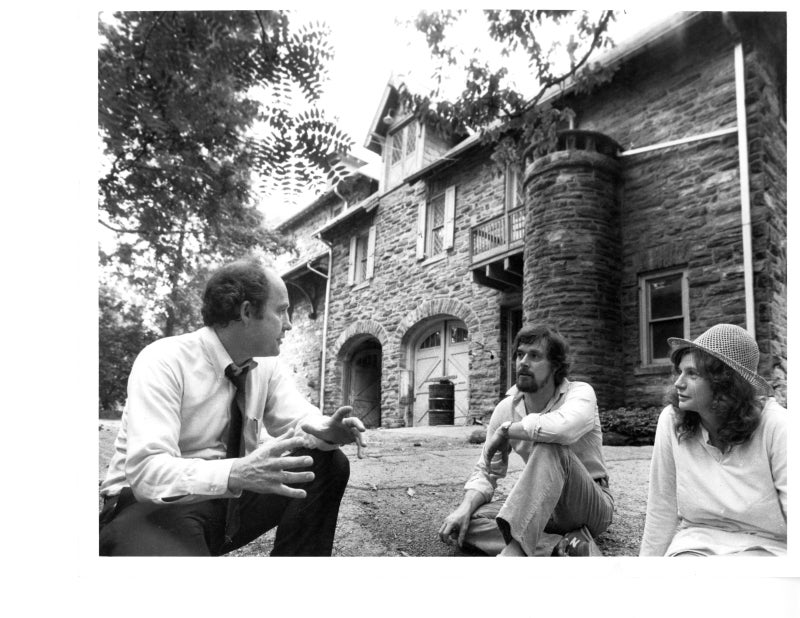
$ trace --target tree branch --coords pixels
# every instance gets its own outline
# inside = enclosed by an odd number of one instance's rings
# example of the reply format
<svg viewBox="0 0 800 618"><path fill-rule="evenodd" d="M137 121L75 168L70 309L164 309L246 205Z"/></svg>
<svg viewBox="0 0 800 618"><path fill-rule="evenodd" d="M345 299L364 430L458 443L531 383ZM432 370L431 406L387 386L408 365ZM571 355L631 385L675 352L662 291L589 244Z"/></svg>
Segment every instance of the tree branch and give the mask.
<svg viewBox="0 0 800 618"><path fill-rule="evenodd" d="M160 21L165 12L161 11L156 14L156 15L142 42L142 46L141 51L139 55L139 59L140 66L143 66L145 58L146 50L148 41L151 34Z"/></svg>
<svg viewBox="0 0 800 618"><path fill-rule="evenodd" d="M546 80L536 95L525 105L518 111L506 114L506 119L515 119L521 117L530 110L536 107L546 92L552 88L560 85L576 74L588 61L592 53L597 49L600 37L607 31L607 26L613 14L611 11L604 11L602 16L598 23L598 27L595 31L590 47L579 61L571 70L557 77L552 77Z"/></svg>
<svg viewBox="0 0 800 618"><path fill-rule="evenodd" d="M115 227L108 223L98 218L98 223L112 231L123 234L145 234L152 235L154 234L159 236L177 234L183 233L183 230L167 230L155 232L144 228L134 229Z"/></svg>

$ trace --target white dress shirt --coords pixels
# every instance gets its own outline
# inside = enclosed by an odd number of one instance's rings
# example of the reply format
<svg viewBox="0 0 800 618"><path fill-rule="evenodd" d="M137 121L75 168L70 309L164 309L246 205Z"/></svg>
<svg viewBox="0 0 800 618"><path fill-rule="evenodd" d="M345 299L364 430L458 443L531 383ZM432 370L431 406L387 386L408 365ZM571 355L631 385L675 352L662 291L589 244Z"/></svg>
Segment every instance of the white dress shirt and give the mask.
<svg viewBox="0 0 800 618"><path fill-rule="evenodd" d="M193 332L159 340L147 346L135 360L128 382L128 397L106 478L101 487L102 496L117 495L124 486L130 486L137 500L160 503L189 502L241 495L228 491L228 480L233 460L225 459L230 407L237 389L225 375L225 368L233 362L212 327L205 327ZM252 361L245 388L246 407L243 422L243 446L245 454L252 452L258 445L262 427L270 436L277 437L289 432L306 437L307 447L329 450L336 448L302 432L299 427L302 419L322 413L300 394L285 367L276 357L260 357Z"/></svg>

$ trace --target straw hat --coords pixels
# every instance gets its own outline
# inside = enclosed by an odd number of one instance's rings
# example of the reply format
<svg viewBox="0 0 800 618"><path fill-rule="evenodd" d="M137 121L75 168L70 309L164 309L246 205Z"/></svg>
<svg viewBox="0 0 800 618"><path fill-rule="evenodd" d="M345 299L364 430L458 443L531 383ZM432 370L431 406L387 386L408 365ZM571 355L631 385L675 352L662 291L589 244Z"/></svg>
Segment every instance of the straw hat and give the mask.
<svg viewBox="0 0 800 618"><path fill-rule="evenodd" d="M744 329L738 326L730 324L719 324L710 328L693 341L677 338L668 338L668 343L674 352L685 348L698 349L716 358L727 365L751 384L762 394L768 395L772 393L772 388L767 381L757 373L759 358L759 348L753 337Z"/></svg>

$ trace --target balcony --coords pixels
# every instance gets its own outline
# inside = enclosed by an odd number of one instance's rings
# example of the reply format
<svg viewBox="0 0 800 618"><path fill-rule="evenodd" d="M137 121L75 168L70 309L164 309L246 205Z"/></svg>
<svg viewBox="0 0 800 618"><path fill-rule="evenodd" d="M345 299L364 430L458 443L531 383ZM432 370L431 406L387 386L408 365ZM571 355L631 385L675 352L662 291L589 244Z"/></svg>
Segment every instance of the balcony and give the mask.
<svg viewBox="0 0 800 618"><path fill-rule="evenodd" d="M520 207L472 227L470 231L470 259L474 282L505 291L516 291L522 289L523 258L525 227L525 211Z"/></svg>

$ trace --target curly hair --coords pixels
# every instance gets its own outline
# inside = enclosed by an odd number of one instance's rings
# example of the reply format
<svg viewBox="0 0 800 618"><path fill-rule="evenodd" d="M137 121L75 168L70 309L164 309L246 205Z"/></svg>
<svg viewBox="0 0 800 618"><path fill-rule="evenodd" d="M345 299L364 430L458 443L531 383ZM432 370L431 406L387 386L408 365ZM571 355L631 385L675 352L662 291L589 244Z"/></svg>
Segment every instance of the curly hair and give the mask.
<svg viewBox="0 0 800 618"><path fill-rule="evenodd" d="M554 369L554 383L557 387L569 375L570 364L567 358L569 351L568 343L557 330L545 325L527 325L520 329L513 342L512 348L515 356L520 344L528 345L537 343L541 340L545 340L547 358Z"/></svg>
<svg viewBox="0 0 800 618"><path fill-rule="evenodd" d="M269 285L264 266L257 258L245 258L222 266L209 278L204 292L201 312L204 325L225 327L232 321L240 320L239 312L243 301L249 301L253 305L256 318L262 318L269 293Z"/></svg>
<svg viewBox="0 0 800 618"><path fill-rule="evenodd" d="M714 357L700 350L688 348L682 348L672 353L671 360L675 371L679 372L679 364L687 352L692 352L699 375L708 380L712 393L712 412L719 419L718 436L725 450L730 446L746 443L759 425L761 413L761 406L754 387L726 364ZM700 417L697 412L679 409L677 389L674 385L669 389L667 402L671 404L676 413L675 427L679 440L695 434L700 424Z"/></svg>

